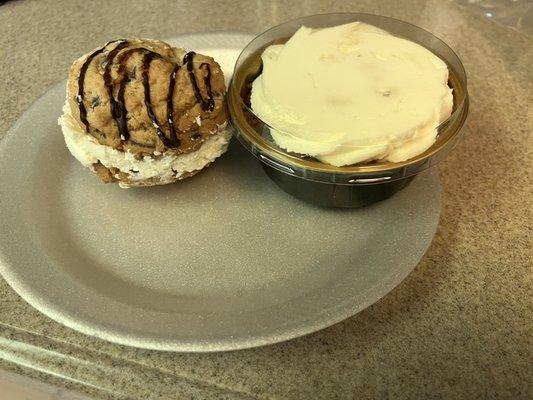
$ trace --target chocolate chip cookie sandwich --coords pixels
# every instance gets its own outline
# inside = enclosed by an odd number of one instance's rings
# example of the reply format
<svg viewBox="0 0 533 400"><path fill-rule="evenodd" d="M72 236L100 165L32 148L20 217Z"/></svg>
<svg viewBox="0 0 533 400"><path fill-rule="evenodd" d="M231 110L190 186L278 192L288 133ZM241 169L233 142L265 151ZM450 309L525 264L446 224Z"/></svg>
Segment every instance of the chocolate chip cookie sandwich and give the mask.
<svg viewBox="0 0 533 400"><path fill-rule="evenodd" d="M76 159L95 173L105 182L116 182L122 187L150 186L166 184L192 176L207 166L226 151L231 135L225 104L226 89L222 69L211 57L180 49L158 40L132 39L122 39L111 41L76 60L71 66L67 86L67 96L62 115L59 120L67 147Z"/></svg>

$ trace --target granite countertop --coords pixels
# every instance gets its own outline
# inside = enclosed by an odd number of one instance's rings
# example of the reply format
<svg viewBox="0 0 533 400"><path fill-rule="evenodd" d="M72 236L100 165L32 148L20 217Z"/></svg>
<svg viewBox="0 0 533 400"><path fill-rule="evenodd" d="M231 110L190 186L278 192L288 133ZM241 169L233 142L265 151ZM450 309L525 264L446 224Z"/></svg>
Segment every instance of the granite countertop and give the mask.
<svg viewBox="0 0 533 400"><path fill-rule="evenodd" d="M361 1L310 0L290 1L151 1L107 0L79 1L53 0L31 1L19 0L0 5L0 137L51 84L63 79L72 59L110 38L134 36L164 38L187 32L221 30L259 31L290 18L319 12L350 11L378 13L413 22L442 38L460 55L468 72L471 108L466 137L439 167L444 191L442 214L438 231L428 252L408 278L382 300L353 317L318 333L284 343L250 350L208 354L181 354L123 347L77 333L49 319L25 303L4 281L0 279L0 367L102 398L390 398L489 398L524 399L533 397L532 324L533 207L532 116L533 38L524 33L496 23L454 2L437 0Z"/></svg>

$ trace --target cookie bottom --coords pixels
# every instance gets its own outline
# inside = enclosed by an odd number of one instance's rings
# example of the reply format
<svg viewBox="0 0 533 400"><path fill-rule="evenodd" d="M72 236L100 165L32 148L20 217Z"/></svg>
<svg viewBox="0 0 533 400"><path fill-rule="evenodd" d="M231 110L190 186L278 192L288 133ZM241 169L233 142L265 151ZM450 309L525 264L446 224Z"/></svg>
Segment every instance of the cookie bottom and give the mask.
<svg viewBox="0 0 533 400"><path fill-rule="evenodd" d="M111 167L111 168L106 167L98 161L97 163L93 164L91 168L94 173L105 183L117 183L122 188L141 187L145 187L162 185L185 179L193 176L200 172L201 170L197 170L189 172L185 172L171 180L167 179L163 181L158 176L142 180L131 180L115 168ZM204 169L211 165L211 163L207 163L202 169Z"/></svg>

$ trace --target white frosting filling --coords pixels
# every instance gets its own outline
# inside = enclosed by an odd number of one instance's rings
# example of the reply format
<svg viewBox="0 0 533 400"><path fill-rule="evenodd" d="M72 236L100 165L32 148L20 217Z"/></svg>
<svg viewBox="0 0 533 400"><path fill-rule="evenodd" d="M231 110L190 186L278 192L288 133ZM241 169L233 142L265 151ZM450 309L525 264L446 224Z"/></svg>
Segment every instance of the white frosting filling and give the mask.
<svg viewBox="0 0 533 400"><path fill-rule="evenodd" d="M275 142L286 150L313 156L325 163L340 166L378 159L396 162L412 158L429 148L436 139L438 125L451 115L453 101L452 91L447 85L448 71L446 64L431 52L418 44L392 35L371 25L355 22L344 25L321 29L300 28L284 45L272 45L262 53L263 72L252 84L251 102L253 111L271 127L270 132Z"/></svg>
<svg viewBox="0 0 533 400"><path fill-rule="evenodd" d="M232 129L226 124L220 126L218 131L206 140L198 150L190 153L176 155L168 153L156 158L145 156L140 160L136 159L133 153L126 151L122 151L100 144L95 138L83 131L71 114L68 102L66 102L63 111L63 115L59 118L58 122L61 127L67 147L74 157L83 165L93 170L93 164L99 162L108 168L114 167L123 172L128 174L132 183L118 182L121 187L137 186L147 179L158 178L159 184L169 183L182 178L189 173L202 169L226 151L232 135Z"/></svg>

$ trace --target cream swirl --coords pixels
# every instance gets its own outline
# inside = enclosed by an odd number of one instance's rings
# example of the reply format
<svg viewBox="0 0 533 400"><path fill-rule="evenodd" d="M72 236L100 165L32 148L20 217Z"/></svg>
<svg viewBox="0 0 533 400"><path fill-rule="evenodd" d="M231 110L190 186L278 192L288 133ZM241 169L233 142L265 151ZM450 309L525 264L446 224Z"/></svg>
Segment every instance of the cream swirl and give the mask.
<svg viewBox="0 0 533 400"><path fill-rule="evenodd" d="M448 86L448 69L443 61L427 49L411 41L397 37L371 25L355 22L344 25L321 29L301 28L283 45L271 45L262 53L263 71L252 84L251 103L253 111L271 127L271 135L277 144L288 151L314 156L322 162L337 166L349 165L374 160L402 161L422 153L435 142L438 125L451 115L453 101L452 91Z"/></svg>

